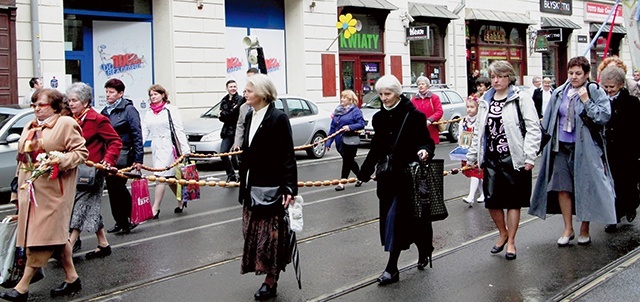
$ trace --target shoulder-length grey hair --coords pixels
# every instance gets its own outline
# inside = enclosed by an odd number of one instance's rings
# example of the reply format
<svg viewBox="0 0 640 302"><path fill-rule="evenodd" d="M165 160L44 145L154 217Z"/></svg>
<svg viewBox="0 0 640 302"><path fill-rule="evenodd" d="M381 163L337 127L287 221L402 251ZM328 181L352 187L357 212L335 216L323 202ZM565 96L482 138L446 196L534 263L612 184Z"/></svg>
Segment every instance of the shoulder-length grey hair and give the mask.
<svg viewBox="0 0 640 302"><path fill-rule="evenodd" d="M503 60L499 60L491 63L489 66L490 75L503 76L508 76L509 78L509 84L514 86L517 80L514 68L513 67L509 62Z"/></svg>
<svg viewBox="0 0 640 302"><path fill-rule="evenodd" d="M254 87L254 94L260 98L265 99L266 102L269 103L273 102L277 97L277 91L275 86L268 76L263 74L256 74L247 78L247 82L252 84Z"/></svg>
<svg viewBox="0 0 640 302"><path fill-rule="evenodd" d="M613 65L611 65L603 69L600 75L600 82L603 83L607 81L611 80L618 84L622 84L626 83L626 75L623 69L617 66Z"/></svg>
<svg viewBox="0 0 640 302"><path fill-rule="evenodd" d="M398 96L402 94L402 88L401 84L397 78L393 75L385 75L378 79L378 80L375 85L375 90L379 93L384 89L386 89L391 90L394 94L398 95Z"/></svg>
<svg viewBox="0 0 640 302"><path fill-rule="evenodd" d="M430 86L431 82L430 84L430 79L424 76L419 76L416 80L416 85L417 85L421 82L423 82L427 84L427 86Z"/></svg>
<svg viewBox="0 0 640 302"><path fill-rule="evenodd" d="M71 85L66 91L66 99L70 98L71 96L75 96L79 100L85 105L91 106L92 100L92 88L85 83L81 82L76 82Z"/></svg>

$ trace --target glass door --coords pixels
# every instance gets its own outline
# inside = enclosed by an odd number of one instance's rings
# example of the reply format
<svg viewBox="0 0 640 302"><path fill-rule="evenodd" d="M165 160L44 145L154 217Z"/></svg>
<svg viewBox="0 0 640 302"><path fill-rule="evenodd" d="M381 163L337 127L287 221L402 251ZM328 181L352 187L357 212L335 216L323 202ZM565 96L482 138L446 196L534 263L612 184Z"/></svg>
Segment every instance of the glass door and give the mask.
<svg viewBox="0 0 640 302"><path fill-rule="evenodd" d="M361 67L362 81L361 98L363 103L366 103L377 94L374 87L377 81L381 76L382 61L361 61Z"/></svg>

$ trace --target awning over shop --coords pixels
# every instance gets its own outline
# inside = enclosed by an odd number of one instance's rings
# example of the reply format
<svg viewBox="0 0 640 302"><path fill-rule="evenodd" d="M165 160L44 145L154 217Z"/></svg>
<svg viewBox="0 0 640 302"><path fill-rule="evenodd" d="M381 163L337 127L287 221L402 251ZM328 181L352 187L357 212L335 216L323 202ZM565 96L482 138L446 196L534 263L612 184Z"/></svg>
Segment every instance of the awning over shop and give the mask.
<svg viewBox="0 0 640 302"><path fill-rule="evenodd" d="M376 9L389 10L396 10L399 8L389 2L385 0L337 0L337 7L344 7L348 6L355 7L359 7Z"/></svg>
<svg viewBox="0 0 640 302"><path fill-rule="evenodd" d="M465 20L481 20L501 22L521 24L535 24L539 23L530 19L527 15L523 14L497 11L477 9L466 8Z"/></svg>
<svg viewBox="0 0 640 302"><path fill-rule="evenodd" d="M432 18L455 19L459 19L459 16L449 11L445 6L441 5L435 5L409 2L409 14L413 17L428 17Z"/></svg>
<svg viewBox="0 0 640 302"><path fill-rule="evenodd" d="M541 19L542 23L541 28L556 28L577 29L581 29L582 27L572 21L568 19L563 18L545 17L541 17Z"/></svg>
<svg viewBox="0 0 640 302"><path fill-rule="evenodd" d="M625 28L621 25L615 25L613 29L613 33L624 34L626 35L627 33ZM590 32L594 32L594 33L598 31L601 25L602 24L598 24L592 23L590 27ZM608 33L610 30L610 25L606 24L603 29L603 33L604 32Z"/></svg>

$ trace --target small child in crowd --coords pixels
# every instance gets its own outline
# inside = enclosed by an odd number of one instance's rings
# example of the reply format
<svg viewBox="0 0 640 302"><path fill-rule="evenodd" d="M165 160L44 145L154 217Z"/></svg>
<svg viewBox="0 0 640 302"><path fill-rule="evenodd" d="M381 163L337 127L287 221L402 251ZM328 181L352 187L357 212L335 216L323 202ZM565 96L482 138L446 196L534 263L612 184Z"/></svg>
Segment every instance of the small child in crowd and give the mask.
<svg viewBox="0 0 640 302"><path fill-rule="evenodd" d="M476 116L478 112L478 97L472 95L466 99L466 107L467 115L459 123L459 130L458 147L452 151L450 156L452 160L459 159L463 168L466 166L466 153L470 145L476 123ZM461 199L471 207L474 205L474 200L480 203L484 201L484 195L482 187L483 172L481 168L476 167L472 169L462 171L462 173L470 179L469 195ZM475 200L476 193L479 187L480 189L480 194L479 199ZM482 85L478 85L478 94L482 94L481 89Z"/></svg>

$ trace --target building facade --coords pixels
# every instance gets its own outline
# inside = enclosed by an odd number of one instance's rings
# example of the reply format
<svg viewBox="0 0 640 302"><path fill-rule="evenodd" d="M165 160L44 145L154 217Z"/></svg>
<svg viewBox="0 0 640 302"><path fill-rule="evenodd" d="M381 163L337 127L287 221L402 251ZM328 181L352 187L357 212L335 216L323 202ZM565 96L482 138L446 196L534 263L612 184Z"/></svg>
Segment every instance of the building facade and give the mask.
<svg viewBox="0 0 640 302"><path fill-rule="evenodd" d="M608 53L618 55L631 67L624 19L621 13L596 38L596 34L616 1L545 0L482 1L476 0L243 0L115 0L106 2L75 0L0 0L0 33L7 41L0 44L0 55L8 58L0 63L0 102L15 103L29 91L28 80L34 76L43 77L45 85L63 90L71 82L84 81L95 89L95 108L104 106L104 81L115 76L127 84L125 93L142 112L148 105L147 88L154 83L161 84L170 92L170 99L188 116L195 116L222 98L227 79L234 78L242 88L246 80L245 72L253 63L244 37L255 36L264 53L266 68L281 94L292 94L306 97L328 107L335 107L342 89L353 89L362 101L372 96L375 81L384 74L394 74L406 85L411 85L419 75L427 76L435 83L446 83L463 95L467 95L468 75L477 69L486 74L488 65L495 60L508 60L515 67L520 84L530 85L532 76L549 76L558 84L566 81L566 64L569 58L586 54L595 67L601 61L608 32L613 31ZM348 15L357 20L357 31L348 37L335 25Z"/></svg>

